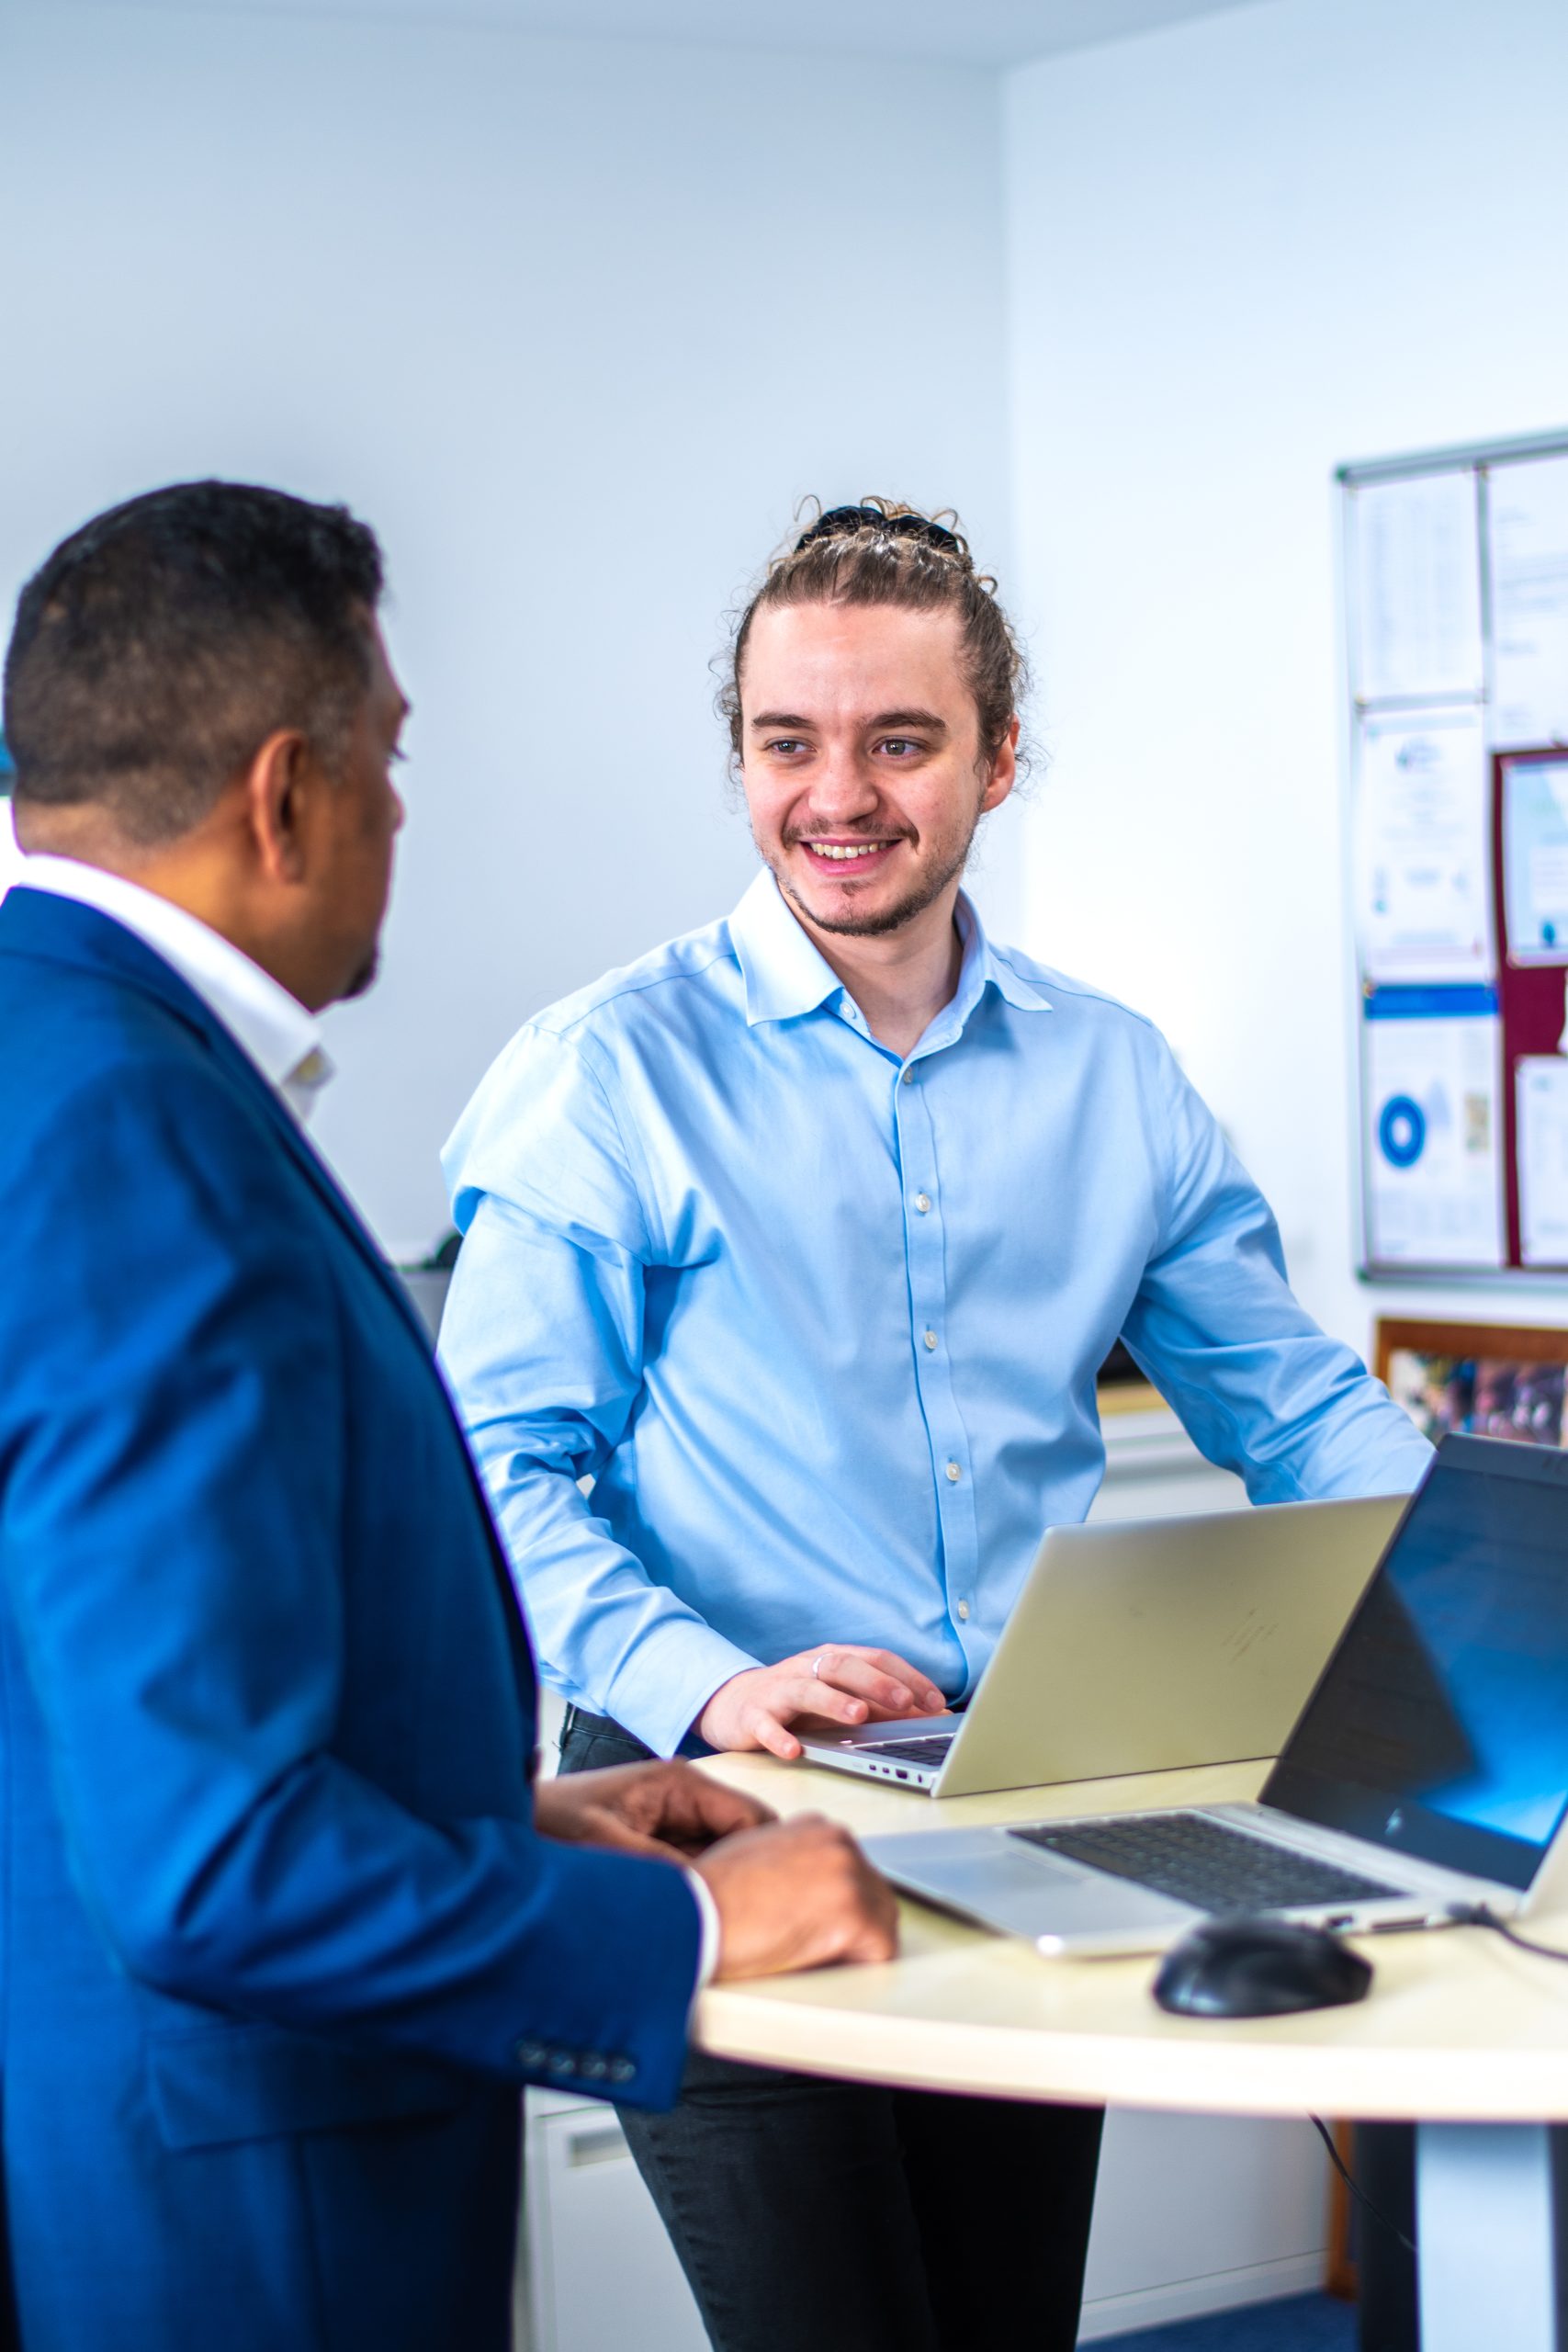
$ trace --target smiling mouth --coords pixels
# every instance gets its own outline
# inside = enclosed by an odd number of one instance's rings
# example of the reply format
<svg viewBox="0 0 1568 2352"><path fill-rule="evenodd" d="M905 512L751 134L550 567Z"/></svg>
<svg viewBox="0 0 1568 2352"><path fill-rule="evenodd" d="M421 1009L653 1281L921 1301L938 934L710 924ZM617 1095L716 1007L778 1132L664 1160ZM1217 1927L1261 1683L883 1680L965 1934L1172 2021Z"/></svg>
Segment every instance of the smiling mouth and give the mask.
<svg viewBox="0 0 1568 2352"><path fill-rule="evenodd" d="M850 842L804 839L797 843L815 862L824 865L831 864L853 866L874 859L897 845L895 840Z"/></svg>

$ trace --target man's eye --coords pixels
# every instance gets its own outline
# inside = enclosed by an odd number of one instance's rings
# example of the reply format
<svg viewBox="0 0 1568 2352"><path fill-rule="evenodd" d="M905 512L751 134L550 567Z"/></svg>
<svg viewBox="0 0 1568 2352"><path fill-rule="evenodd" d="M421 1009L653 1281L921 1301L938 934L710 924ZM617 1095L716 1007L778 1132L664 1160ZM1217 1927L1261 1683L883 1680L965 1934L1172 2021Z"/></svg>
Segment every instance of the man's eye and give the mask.
<svg viewBox="0 0 1568 2352"><path fill-rule="evenodd" d="M897 756L905 756L918 753L925 747L916 740L904 738L884 739L879 748Z"/></svg>
<svg viewBox="0 0 1568 2352"><path fill-rule="evenodd" d="M773 739L766 747L771 753L788 755L806 748L802 739Z"/></svg>

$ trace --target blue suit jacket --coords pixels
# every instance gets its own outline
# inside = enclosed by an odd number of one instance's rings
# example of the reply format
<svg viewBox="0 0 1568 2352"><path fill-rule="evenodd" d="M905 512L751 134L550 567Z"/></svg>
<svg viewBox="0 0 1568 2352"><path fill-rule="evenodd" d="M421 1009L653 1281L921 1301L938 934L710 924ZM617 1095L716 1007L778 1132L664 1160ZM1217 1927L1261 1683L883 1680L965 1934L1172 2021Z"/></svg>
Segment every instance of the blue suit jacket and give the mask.
<svg viewBox="0 0 1568 2352"><path fill-rule="evenodd" d="M676 2094L700 1936L693 1894L673 1868L540 1839L530 1824L535 1677L502 1557L422 1330L353 1212L276 1096L216 1019L152 950L96 910L18 888L0 906L0 2119L14 2291L27 2352L269 2352L503 2345L516 2185L517 2089L528 2078L658 2106Z"/></svg>

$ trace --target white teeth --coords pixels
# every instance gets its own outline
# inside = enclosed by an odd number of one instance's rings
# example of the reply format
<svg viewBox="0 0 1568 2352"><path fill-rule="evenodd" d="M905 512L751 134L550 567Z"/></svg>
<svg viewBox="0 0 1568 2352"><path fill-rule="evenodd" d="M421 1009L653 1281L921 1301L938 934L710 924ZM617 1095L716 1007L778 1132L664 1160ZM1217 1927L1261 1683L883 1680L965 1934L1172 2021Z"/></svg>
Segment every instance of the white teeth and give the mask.
<svg viewBox="0 0 1568 2352"><path fill-rule="evenodd" d="M886 845L874 842L853 846L844 846L814 842L807 844L813 854L839 861L863 857Z"/></svg>

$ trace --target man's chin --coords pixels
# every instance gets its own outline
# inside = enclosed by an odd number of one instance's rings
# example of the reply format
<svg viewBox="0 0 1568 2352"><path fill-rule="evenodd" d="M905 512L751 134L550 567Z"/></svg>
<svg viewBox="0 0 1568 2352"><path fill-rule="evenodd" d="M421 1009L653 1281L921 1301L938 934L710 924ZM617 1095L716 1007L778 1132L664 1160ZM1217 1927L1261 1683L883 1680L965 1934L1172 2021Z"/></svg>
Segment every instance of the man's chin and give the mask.
<svg viewBox="0 0 1568 2352"><path fill-rule="evenodd" d="M897 932L926 910L954 878L952 872L943 873L887 901L860 904L843 889L824 893L829 904L816 903L817 895L797 888L775 869L775 875L784 894L816 931L838 937L876 937Z"/></svg>
<svg viewBox="0 0 1568 2352"><path fill-rule="evenodd" d="M367 958L343 990L339 1001L349 1001L365 995L371 988L378 976L380 955L378 943L371 948Z"/></svg>

